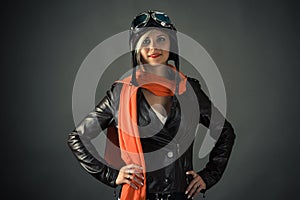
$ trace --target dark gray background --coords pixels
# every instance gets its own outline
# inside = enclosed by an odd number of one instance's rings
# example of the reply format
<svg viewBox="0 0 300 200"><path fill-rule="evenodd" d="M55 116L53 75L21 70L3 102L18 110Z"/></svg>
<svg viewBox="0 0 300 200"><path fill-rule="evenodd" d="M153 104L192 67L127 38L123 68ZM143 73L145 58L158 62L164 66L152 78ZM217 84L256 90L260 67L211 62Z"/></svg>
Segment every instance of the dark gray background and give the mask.
<svg viewBox="0 0 300 200"><path fill-rule="evenodd" d="M299 1L244 1L240 0L214 1L210 0L176 1L172 0L146 1L141 0L133 1L74 1L10 1L2 4L1 51L2 86L4 93L2 97L2 106L4 111L2 115L1 165L2 173L1 180L4 185L1 189L3 195L8 195L9 199L112 199L113 190L102 184L82 170L66 144L67 134L74 129L72 114L72 88L77 71L87 54L98 44L109 37L122 31L127 30L132 19L139 12L150 9L164 10L175 23L177 29L198 41L209 53L219 68L226 88L228 104L228 112L227 117L234 126L237 138L229 164L220 182L207 193L207 199L251 200L256 199L299 199L299 171L300 167L299 154L299 77ZM106 83L99 90L106 90L111 83ZM100 101L101 91L96 96L96 101Z"/></svg>

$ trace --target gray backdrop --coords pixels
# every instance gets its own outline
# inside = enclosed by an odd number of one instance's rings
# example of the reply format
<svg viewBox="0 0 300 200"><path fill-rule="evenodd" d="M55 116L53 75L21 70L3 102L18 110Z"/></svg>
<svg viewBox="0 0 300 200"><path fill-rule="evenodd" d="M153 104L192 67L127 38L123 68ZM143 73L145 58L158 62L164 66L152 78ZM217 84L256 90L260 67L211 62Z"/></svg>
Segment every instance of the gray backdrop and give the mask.
<svg viewBox="0 0 300 200"><path fill-rule="evenodd" d="M228 120L233 124L237 137L230 161L222 179L217 185L207 192L207 199L214 200L292 199L298 199L300 162L299 157L299 80L299 5L298 1L249 1L236 0L218 1L205 0L181 1L168 0L152 1L137 0L133 1L76 1L11 1L2 4L1 52L2 86L4 93L2 97L2 138L1 143L2 195L8 195L9 199L79 199L112 199L113 190L96 180L82 169L66 145L67 135L74 127L72 115L72 88L77 71L87 54L102 41L115 34L128 29L132 18L139 12L150 9L164 10L175 23L177 29L198 41L209 53L219 68L225 84L228 103ZM120 64L129 69L127 64L116 61L115 68L109 68L106 74L109 81L100 81L95 101L100 100L103 93L111 84ZM202 167L196 163L197 168Z"/></svg>

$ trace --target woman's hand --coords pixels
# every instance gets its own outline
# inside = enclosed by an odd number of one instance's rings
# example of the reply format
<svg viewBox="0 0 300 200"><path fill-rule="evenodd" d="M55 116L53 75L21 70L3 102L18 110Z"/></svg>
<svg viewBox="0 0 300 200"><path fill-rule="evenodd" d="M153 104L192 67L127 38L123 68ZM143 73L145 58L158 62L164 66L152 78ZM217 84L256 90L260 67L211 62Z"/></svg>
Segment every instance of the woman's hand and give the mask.
<svg viewBox="0 0 300 200"><path fill-rule="evenodd" d="M186 193L187 195L188 193L188 198L192 197L192 200L202 189L206 189L206 185L202 178L195 172L193 171L187 171L186 173L187 175L191 175L193 176L193 180L192 180L187 188Z"/></svg>
<svg viewBox="0 0 300 200"><path fill-rule="evenodd" d="M142 171L143 168L141 166L134 164L130 164L122 167L119 172L116 182L117 185L122 184L128 184L135 189L136 189L140 188L137 186L142 186L144 185L143 182L144 179Z"/></svg>

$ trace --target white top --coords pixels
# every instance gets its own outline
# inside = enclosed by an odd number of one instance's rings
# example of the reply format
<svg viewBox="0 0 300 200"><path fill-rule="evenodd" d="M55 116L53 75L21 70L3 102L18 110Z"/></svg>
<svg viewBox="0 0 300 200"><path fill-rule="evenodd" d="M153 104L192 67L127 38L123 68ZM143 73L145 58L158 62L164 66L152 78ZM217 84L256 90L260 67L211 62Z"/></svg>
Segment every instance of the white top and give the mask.
<svg viewBox="0 0 300 200"><path fill-rule="evenodd" d="M167 119L168 118L164 116L153 107L155 106L151 106L152 109L155 113L159 119L162 123L162 124L166 124L165 123Z"/></svg>

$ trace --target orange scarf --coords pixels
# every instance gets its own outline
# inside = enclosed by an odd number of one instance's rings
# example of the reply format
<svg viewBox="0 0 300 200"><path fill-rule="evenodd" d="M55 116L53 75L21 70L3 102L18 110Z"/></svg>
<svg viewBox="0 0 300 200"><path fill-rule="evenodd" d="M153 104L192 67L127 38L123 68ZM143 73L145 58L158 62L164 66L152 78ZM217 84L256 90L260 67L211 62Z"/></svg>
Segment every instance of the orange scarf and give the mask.
<svg viewBox="0 0 300 200"><path fill-rule="evenodd" d="M148 73L142 72L139 70L136 71L136 76L138 84L138 87L130 84L131 76L124 79L120 81L115 81L123 83L123 85L120 96L120 100L118 118L118 129L119 143L121 151L121 156L126 164L135 164L139 165L143 167L144 182L144 186L140 187L136 190L128 184L122 185L121 200L146 200L146 169L144 157L140 139L139 134L138 128L137 97L137 92L139 87L145 88L154 94L158 96L173 96L175 92L175 81L170 80L160 76ZM185 93L186 88L186 77L179 71L180 80L179 87L179 94ZM171 66L175 72L175 66Z"/></svg>

